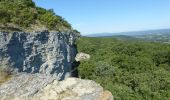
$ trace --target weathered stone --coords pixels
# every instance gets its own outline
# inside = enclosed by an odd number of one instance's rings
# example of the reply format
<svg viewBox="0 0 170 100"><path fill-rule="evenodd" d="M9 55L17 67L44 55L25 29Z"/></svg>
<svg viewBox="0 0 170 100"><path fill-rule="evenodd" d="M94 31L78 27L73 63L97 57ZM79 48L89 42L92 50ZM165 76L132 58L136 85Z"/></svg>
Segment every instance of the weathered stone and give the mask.
<svg viewBox="0 0 170 100"><path fill-rule="evenodd" d="M48 84L52 82L53 82L54 78L50 76L48 76L44 74L27 74L21 73L16 75L12 77L11 78L11 79L5 83L3 83L0 87L0 96L1 100L11 100L19 98L25 98L30 97L34 95L36 93L42 88L46 86Z"/></svg>
<svg viewBox="0 0 170 100"><path fill-rule="evenodd" d="M73 61L76 54L76 48L74 47L75 35L74 33L70 32L63 33L61 32L53 32L43 31L41 32L30 33L20 32L16 32L10 33L0 32L0 69L3 69L17 73L19 72L36 73L41 73L49 75L50 74L58 78L59 79L64 79L64 78L69 76L70 74L71 66Z"/></svg>
<svg viewBox="0 0 170 100"><path fill-rule="evenodd" d="M98 84L93 81L89 80L84 80L76 78L68 78L63 81L59 81L54 79L53 77L44 75L45 74L26 74L22 73L13 77L7 82L1 85L0 88L0 96L1 100L112 100L113 98L114 97L110 94L112 93L104 92L102 87Z"/></svg>
<svg viewBox="0 0 170 100"><path fill-rule="evenodd" d="M28 33L22 32L18 32L8 33L0 32L0 71L7 71L7 73L11 72L15 73L14 76L8 76L8 74L3 74L3 77L0 77L1 82L0 87L0 100L112 100L113 96L108 92L103 90L101 86L93 81L89 80L84 80L76 78L68 78L72 71L72 63L76 58L76 61L86 60L90 59L90 55L83 53L78 54L75 59L76 49L74 43L76 37L74 33L70 32L65 33L59 32L52 32L44 31L42 32ZM66 79L62 81L58 81L58 80Z"/></svg>
<svg viewBox="0 0 170 100"><path fill-rule="evenodd" d="M113 100L113 96L111 92L109 91L105 91L103 92L102 92L99 98L101 98L98 100Z"/></svg>
<svg viewBox="0 0 170 100"><path fill-rule="evenodd" d="M81 53L78 53L75 58L75 59L77 62L80 61L86 60L90 59L90 55L85 53L79 52Z"/></svg>

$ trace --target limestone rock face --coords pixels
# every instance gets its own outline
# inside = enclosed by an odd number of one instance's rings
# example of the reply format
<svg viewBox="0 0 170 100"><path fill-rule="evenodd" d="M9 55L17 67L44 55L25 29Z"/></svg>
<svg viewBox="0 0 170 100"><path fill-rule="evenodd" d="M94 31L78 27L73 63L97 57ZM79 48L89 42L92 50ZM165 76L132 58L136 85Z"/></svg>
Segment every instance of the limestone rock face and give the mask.
<svg viewBox="0 0 170 100"><path fill-rule="evenodd" d="M71 65L75 57L76 53L76 49L74 46L75 37L74 33L70 32L63 33L61 32L53 32L43 31L41 32L28 33L22 32L16 32L10 33L0 32L0 69L11 71L15 73L21 72L34 73L41 73L54 76L58 78L59 79L63 79L68 76L70 75Z"/></svg>
<svg viewBox="0 0 170 100"><path fill-rule="evenodd" d="M0 96L1 100L11 100L15 99L17 100L23 98L31 97L32 96L36 93L42 88L46 86L48 84L52 82L53 82L54 78L51 76L50 76L43 74L28 74L20 73L12 77L7 82L0 85Z"/></svg>
<svg viewBox="0 0 170 100"><path fill-rule="evenodd" d="M75 58L76 61L81 61L90 59L90 55L85 53L80 52L80 53L77 54Z"/></svg>
<svg viewBox="0 0 170 100"><path fill-rule="evenodd" d="M53 77L42 74L27 74L21 73L13 77L8 81L0 86L0 96L1 100L113 100L113 95L112 97L111 93L103 91L103 88L98 84L93 81L89 80L84 80L76 78L68 78L63 81L59 81L54 79Z"/></svg>

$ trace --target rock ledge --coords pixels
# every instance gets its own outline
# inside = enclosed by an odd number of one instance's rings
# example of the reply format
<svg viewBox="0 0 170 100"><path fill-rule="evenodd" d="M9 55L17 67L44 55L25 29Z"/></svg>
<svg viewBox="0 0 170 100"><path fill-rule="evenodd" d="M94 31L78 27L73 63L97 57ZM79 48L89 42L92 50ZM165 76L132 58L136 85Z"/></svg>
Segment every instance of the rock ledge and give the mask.
<svg viewBox="0 0 170 100"><path fill-rule="evenodd" d="M113 100L113 97L111 93L107 91L104 91L102 87L98 84L93 81L89 80L84 80L76 78L68 78L62 81L59 81L54 78L51 76L47 76L43 74L29 74L21 73L14 76L8 81L0 86L0 96L1 100Z"/></svg>

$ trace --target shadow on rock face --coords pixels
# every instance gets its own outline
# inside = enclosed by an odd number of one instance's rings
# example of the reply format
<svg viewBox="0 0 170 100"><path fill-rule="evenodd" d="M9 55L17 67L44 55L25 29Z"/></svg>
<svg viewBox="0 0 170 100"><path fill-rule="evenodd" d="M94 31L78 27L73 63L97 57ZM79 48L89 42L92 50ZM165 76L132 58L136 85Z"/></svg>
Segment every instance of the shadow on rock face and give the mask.
<svg viewBox="0 0 170 100"><path fill-rule="evenodd" d="M15 65L12 65L16 67L17 65L18 71L22 71L23 69L22 64L23 66L24 57L25 57L23 44L26 39L26 35L24 34L14 33L13 36L12 36L10 41L8 45L7 43L7 49L8 47L7 52L7 53L10 57L11 58L9 62L14 64Z"/></svg>
<svg viewBox="0 0 170 100"><path fill-rule="evenodd" d="M73 77L77 77L78 78L79 77L78 68L80 64L79 60L78 62L76 61L74 61L72 65L72 69L71 76Z"/></svg>

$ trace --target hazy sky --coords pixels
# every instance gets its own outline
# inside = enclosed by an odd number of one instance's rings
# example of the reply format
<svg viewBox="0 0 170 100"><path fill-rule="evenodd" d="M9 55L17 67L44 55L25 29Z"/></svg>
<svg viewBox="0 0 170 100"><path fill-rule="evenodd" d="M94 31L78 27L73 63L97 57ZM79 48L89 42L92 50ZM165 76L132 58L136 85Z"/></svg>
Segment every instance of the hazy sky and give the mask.
<svg viewBox="0 0 170 100"><path fill-rule="evenodd" d="M142 30L155 29L170 28L170 0L32 0L39 6L48 9L54 9L55 13L65 18L68 22L72 24L72 26L83 34L97 33L108 32L118 32L129 31Z"/></svg>

